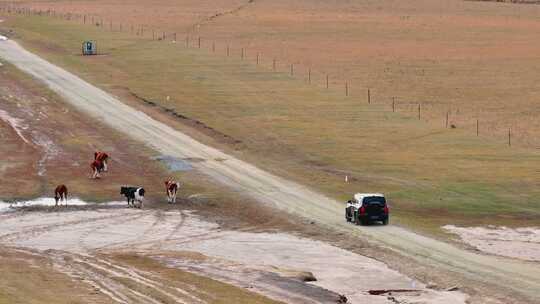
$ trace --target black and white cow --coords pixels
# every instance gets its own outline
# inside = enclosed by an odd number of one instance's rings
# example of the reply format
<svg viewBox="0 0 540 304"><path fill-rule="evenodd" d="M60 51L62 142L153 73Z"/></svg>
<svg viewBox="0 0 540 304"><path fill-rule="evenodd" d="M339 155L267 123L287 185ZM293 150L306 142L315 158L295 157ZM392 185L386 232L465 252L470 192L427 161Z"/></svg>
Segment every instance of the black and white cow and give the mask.
<svg viewBox="0 0 540 304"><path fill-rule="evenodd" d="M135 202L139 202L138 208L142 208L143 204L145 191L144 188L140 187L130 187L122 186L121 189L120 194L123 194L126 198L128 203L128 207L136 207Z"/></svg>

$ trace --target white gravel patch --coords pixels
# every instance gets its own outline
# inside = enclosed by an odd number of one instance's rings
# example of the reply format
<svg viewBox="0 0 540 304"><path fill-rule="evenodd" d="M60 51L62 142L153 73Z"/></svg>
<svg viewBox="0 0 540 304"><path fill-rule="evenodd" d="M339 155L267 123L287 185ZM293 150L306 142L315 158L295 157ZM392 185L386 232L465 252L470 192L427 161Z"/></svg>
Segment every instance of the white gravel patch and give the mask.
<svg viewBox="0 0 540 304"><path fill-rule="evenodd" d="M470 245L483 252L491 254L531 261L540 261L540 228L531 227L515 228L488 226L490 227L458 227L451 225L441 227L451 233L459 235L462 241Z"/></svg>
<svg viewBox="0 0 540 304"><path fill-rule="evenodd" d="M56 203L54 198L50 197L43 197L28 201L24 201L6 202L0 201L0 214L3 213L16 211L22 208L35 207L46 207L55 206ZM67 206L76 206L97 205L97 203L86 202L77 198L68 198ZM111 205L126 205L126 202L109 202L107 203L99 204L100 206ZM59 205L63 206L67 203L63 202L59 202Z"/></svg>

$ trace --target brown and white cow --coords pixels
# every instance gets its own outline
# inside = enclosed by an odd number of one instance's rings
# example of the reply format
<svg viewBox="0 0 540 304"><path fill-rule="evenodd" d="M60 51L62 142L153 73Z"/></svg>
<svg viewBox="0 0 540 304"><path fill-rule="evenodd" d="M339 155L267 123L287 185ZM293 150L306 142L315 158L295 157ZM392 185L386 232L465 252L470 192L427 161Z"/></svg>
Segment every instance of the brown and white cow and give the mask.
<svg viewBox="0 0 540 304"><path fill-rule="evenodd" d="M66 186L62 184L63 185L58 185L55 189L54 194L55 202L55 206L58 206L58 202L61 201L65 201L66 207L67 205L67 199L68 191Z"/></svg>
<svg viewBox="0 0 540 304"><path fill-rule="evenodd" d="M107 153L98 151L94 153L94 160L99 161L103 164L103 168L102 171L107 172L108 170L107 164L109 157Z"/></svg>
<svg viewBox="0 0 540 304"><path fill-rule="evenodd" d="M102 172L104 168L104 166L103 162L98 160L94 160L90 165L90 167L92 170L92 174L91 178L93 179L100 178L100 172Z"/></svg>
<svg viewBox="0 0 540 304"><path fill-rule="evenodd" d="M166 182L165 180L166 192L167 190L168 203L176 203L177 192L180 187L180 185L178 182L171 180L167 180Z"/></svg>

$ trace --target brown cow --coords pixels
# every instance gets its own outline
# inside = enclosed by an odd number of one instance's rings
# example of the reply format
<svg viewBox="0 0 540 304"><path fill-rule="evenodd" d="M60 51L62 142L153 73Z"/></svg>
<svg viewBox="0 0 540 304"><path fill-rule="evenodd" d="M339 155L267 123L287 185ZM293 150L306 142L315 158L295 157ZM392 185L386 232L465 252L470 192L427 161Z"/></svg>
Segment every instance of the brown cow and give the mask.
<svg viewBox="0 0 540 304"><path fill-rule="evenodd" d="M55 189L54 193L55 195L55 206L58 206L58 202L61 201L65 201L67 207L67 199L68 191L67 187L63 184L62 185L58 185Z"/></svg>
<svg viewBox="0 0 540 304"><path fill-rule="evenodd" d="M166 192L167 190L168 203L176 203L176 199L178 188L179 190L180 185L178 182L171 180L167 180L166 182L165 180Z"/></svg>
<svg viewBox="0 0 540 304"><path fill-rule="evenodd" d="M107 153L98 151L94 153L94 160L100 161L103 165L102 171L107 172L108 170L108 161L109 157Z"/></svg>
<svg viewBox="0 0 540 304"><path fill-rule="evenodd" d="M90 165L90 169L91 168L93 173L92 174L91 178L96 179L96 178L100 178L100 172L104 171L103 170L103 162L102 162L98 160L94 160Z"/></svg>

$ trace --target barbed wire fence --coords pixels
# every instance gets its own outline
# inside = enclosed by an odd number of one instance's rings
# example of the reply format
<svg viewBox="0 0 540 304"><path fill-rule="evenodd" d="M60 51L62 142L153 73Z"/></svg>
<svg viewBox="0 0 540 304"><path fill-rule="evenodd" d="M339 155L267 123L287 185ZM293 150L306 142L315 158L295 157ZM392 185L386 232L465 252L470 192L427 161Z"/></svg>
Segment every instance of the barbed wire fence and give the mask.
<svg viewBox="0 0 540 304"><path fill-rule="evenodd" d="M203 49L209 53L228 57L237 56L244 61L250 61L257 66L273 72L286 73L292 78L302 80L307 84L323 89L339 92L346 98L365 99L366 104L371 105L384 106L384 111L406 115L428 123L435 123L439 120L441 128L458 129L472 128L471 134L479 137L497 135L504 138L505 145L510 147L515 145L515 139L521 134L526 146L535 145L522 136L527 133L523 128L515 127L510 123L505 126L498 126L487 119L483 121L478 112L473 115L465 115L460 107L423 102L412 101L400 96L382 97L375 97L375 88L366 88L356 87L351 80L335 78L329 73L316 70L311 65L307 66L275 57L265 58L262 52L258 51L251 53L248 48L240 46L235 49L228 43L220 44L213 40L206 40L201 36L195 35L190 31L186 33L169 32L143 24L134 24L118 22L107 20L97 14L65 12L61 12L51 9L37 9L16 5L12 3L2 3L0 7L0 13L11 15L49 17L95 27L104 31L123 33L133 35L143 40L169 42L189 48ZM178 39L183 34L185 42L181 43Z"/></svg>

